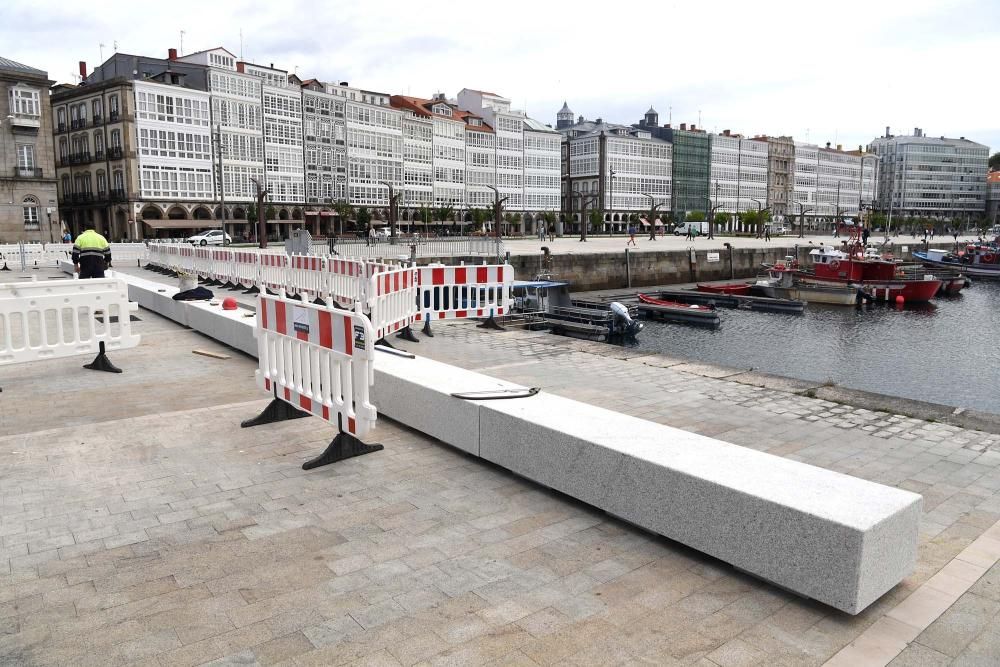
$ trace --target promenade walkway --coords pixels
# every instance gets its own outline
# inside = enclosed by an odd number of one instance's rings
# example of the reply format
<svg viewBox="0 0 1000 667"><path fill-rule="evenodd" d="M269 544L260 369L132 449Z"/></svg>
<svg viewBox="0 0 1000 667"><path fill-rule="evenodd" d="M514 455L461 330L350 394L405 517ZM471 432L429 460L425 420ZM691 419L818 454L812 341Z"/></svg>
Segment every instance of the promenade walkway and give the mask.
<svg viewBox="0 0 1000 667"><path fill-rule="evenodd" d="M921 493L925 499L917 573L856 618L795 596L442 445L384 418L369 440L384 443L385 451L307 473L299 467L334 435L321 420L304 419L243 430L238 423L267 404L252 382L256 361L145 311L139 311L140 348L113 354L122 376L81 370L82 358L2 368L0 402L0 665L476 665L821 665L857 639L840 664L912 665L993 664L1000 653L1000 567L969 545L984 535L1000 535L1000 436L810 399L799 384L600 345L528 332L485 333L468 324L436 326L437 337L407 346L422 354L588 402ZM224 359L194 355L193 348L230 356Z"/></svg>

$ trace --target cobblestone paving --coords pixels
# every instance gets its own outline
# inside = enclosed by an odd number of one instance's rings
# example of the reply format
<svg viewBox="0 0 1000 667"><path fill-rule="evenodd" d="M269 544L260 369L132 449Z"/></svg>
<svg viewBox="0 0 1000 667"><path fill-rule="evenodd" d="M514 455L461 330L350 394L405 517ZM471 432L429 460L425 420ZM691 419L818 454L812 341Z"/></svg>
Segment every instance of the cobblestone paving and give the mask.
<svg viewBox="0 0 1000 667"><path fill-rule="evenodd" d="M901 600L1000 517L1000 475L995 437L844 406L733 381L729 370L539 334L487 333L466 325L436 327L436 337L406 347L462 366L765 451L919 491L926 499L917 572L861 615L853 618L783 591L468 456L383 418L371 438L386 450L306 473L298 466L327 443L333 429L314 418L241 430L238 423L266 405L252 383L254 361L236 353L225 362L191 355L210 341L158 321L164 332L115 360L128 369L122 385L111 379L76 406L71 392L48 424L46 393L66 386L66 374L49 365L35 365L30 385L23 375L0 395L0 412L17 399L19 410L38 412L6 422L7 434L0 437L0 665L343 665L625 665L820 665ZM1000 607L996 567L899 657L898 664L987 664L998 655L996 607ZM191 379L186 394L179 383L163 391L160 382L172 374ZM127 419L129 402L155 407Z"/></svg>

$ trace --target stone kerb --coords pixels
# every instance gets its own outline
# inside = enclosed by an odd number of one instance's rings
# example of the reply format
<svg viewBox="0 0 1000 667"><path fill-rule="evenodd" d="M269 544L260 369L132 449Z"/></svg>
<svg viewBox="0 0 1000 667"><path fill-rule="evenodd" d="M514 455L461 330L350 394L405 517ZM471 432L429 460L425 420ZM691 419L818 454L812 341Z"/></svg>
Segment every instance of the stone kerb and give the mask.
<svg viewBox="0 0 1000 667"><path fill-rule="evenodd" d="M523 388L518 385L421 357L408 358L386 353L378 353L375 365L375 381L372 392L373 402L384 415L471 454L480 457L479 401L471 401L453 397L451 393L519 389Z"/></svg>
<svg viewBox="0 0 1000 667"><path fill-rule="evenodd" d="M483 404L480 408L480 457L640 526L708 554L780 586L855 615L910 574L915 567L921 496L911 493L551 395L542 393L532 398Z"/></svg>

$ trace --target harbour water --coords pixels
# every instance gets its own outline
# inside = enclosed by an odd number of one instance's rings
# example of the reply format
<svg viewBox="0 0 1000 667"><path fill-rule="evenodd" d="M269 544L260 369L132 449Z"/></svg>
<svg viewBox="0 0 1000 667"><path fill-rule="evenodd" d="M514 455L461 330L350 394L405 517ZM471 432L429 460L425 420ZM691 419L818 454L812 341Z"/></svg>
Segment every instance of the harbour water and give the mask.
<svg viewBox="0 0 1000 667"><path fill-rule="evenodd" d="M649 321L635 344L641 349L738 368L747 368L810 381L832 382L845 387L944 404L1000 413L1000 393L997 382L1000 372L1000 283L981 281L955 297L935 299L932 303L908 305L900 309L893 305L877 304L861 308L809 305L803 315L783 315L721 309L722 327L713 331Z"/></svg>

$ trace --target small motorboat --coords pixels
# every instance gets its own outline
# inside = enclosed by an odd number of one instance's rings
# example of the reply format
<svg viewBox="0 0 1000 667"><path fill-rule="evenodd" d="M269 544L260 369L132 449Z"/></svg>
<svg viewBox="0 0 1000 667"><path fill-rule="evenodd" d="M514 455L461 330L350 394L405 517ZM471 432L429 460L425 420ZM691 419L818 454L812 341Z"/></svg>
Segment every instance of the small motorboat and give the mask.
<svg viewBox="0 0 1000 667"><path fill-rule="evenodd" d="M654 297L640 292L637 297L640 302L638 309L646 318L717 328L721 323L718 313L713 305L687 304Z"/></svg>
<svg viewBox="0 0 1000 667"><path fill-rule="evenodd" d="M721 284L705 283L697 283L696 287L697 291L701 292L719 294L737 295L744 296L749 295L751 284L738 281L737 283L725 283Z"/></svg>

